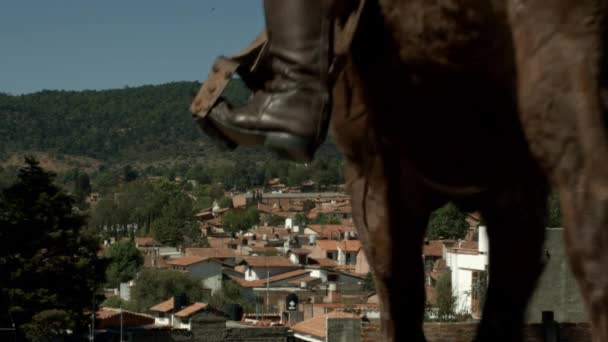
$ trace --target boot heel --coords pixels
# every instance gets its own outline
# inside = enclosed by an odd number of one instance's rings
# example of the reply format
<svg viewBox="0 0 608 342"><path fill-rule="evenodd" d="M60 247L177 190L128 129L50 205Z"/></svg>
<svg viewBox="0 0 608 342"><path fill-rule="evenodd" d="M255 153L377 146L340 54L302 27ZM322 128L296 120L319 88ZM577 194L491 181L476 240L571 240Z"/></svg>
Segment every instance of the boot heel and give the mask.
<svg viewBox="0 0 608 342"><path fill-rule="evenodd" d="M290 159L296 161L310 161L313 159L316 148L315 144L306 139L291 134L274 132L266 134L264 145L276 153L281 157Z"/></svg>

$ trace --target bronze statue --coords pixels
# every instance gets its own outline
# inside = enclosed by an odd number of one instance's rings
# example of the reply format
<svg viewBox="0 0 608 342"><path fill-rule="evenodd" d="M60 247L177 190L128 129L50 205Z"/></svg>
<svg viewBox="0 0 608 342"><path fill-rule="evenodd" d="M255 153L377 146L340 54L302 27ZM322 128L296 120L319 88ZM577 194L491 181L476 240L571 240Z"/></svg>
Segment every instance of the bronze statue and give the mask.
<svg viewBox="0 0 608 342"><path fill-rule="evenodd" d="M490 241L490 276L488 293L476 341L522 341L522 325L526 305L542 268L542 248L547 194L551 184L559 191L564 219L566 244L572 267L580 285L592 322L593 342L608 341L608 120L601 102L603 38L607 0L505 0L483 1L457 0L372 0L339 2L336 38L339 72L333 87L332 131L346 161L346 175L355 221L374 275L381 304L382 331L385 341L424 341L422 326L425 299L421 257L424 232L430 212L451 200L466 211L479 210L487 224ZM217 96L211 100L200 94L191 109L201 121L217 103ZM216 93L217 89L207 89L202 92ZM365 4L361 12L356 4ZM232 70L244 67L232 65Z"/></svg>

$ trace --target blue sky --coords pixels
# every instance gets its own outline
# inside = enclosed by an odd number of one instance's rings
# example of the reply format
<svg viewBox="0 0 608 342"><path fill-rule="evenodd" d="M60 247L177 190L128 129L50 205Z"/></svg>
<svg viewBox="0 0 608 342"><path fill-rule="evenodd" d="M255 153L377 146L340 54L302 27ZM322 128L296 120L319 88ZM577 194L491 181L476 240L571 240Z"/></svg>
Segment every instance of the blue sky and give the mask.
<svg viewBox="0 0 608 342"><path fill-rule="evenodd" d="M191 81L205 79L215 56L236 52L247 45L263 28L262 0L34 0L2 0L0 15L0 92L15 94L29 93L45 89L59 89L72 90L117 88L184 80Z"/></svg>

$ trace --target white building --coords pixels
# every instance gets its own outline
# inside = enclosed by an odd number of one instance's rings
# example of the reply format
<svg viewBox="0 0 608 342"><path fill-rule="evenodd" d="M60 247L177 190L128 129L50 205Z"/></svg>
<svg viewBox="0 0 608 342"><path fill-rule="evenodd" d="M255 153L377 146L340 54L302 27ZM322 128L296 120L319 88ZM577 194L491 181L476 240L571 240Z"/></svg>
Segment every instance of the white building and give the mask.
<svg viewBox="0 0 608 342"><path fill-rule="evenodd" d="M222 274L223 266L221 262L213 258L207 258L195 256L186 256L184 257L170 260L166 263L174 270L186 272L193 278L201 281L204 287L211 290L214 293L222 288Z"/></svg>
<svg viewBox="0 0 608 342"><path fill-rule="evenodd" d="M457 312L472 314L474 317L480 313L479 301L477 288L477 284L484 283L481 278L486 276L487 267L489 264L489 244L486 227L479 225L478 232L478 242L460 241L455 244L453 248L448 249L445 254L446 263L451 271L452 290L457 299Z"/></svg>

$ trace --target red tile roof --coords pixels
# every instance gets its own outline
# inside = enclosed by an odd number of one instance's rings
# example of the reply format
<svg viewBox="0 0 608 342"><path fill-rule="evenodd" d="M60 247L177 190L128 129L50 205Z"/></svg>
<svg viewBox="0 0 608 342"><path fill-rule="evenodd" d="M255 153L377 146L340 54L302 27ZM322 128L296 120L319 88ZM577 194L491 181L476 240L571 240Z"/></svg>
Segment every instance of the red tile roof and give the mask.
<svg viewBox="0 0 608 342"><path fill-rule="evenodd" d="M338 265L337 262L331 259L325 258L309 258L309 260L316 263L321 267L335 267Z"/></svg>
<svg viewBox="0 0 608 342"><path fill-rule="evenodd" d="M167 263L168 265L177 266L188 266L196 264L210 259L197 256L186 256L180 258L172 259L168 260Z"/></svg>
<svg viewBox="0 0 608 342"><path fill-rule="evenodd" d="M227 248L228 245L238 244L238 240L231 238L210 238L212 237L208 238L208 242L211 248Z"/></svg>
<svg viewBox="0 0 608 342"><path fill-rule="evenodd" d="M96 322L95 327L101 329L120 327L121 323L121 310L112 308L100 308L96 313ZM154 324L154 317L147 315L124 310L122 310L122 325L127 327L151 325Z"/></svg>
<svg viewBox="0 0 608 342"><path fill-rule="evenodd" d="M243 262L252 267L298 267L292 263L288 258L280 256L249 256L243 258Z"/></svg>
<svg viewBox="0 0 608 342"><path fill-rule="evenodd" d="M327 314L317 316L307 320L298 323L292 326L291 329L298 333L315 336L321 338L325 338L326 334L327 319L332 318L358 318L359 316L355 314L342 312L338 311L334 311Z"/></svg>
<svg viewBox="0 0 608 342"><path fill-rule="evenodd" d="M316 242L317 246L323 250L328 250L330 251L339 249L343 251L350 252L357 252L361 248L361 244L360 240L346 240L342 241L330 240L317 240Z"/></svg>
<svg viewBox="0 0 608 342"><path fill-rule="evenodd" d="M250 288L255 287L262 287L267 285L267 283L272 283L274 282L296 277L307 278L311 271L309 270L304 270L300 269L289 272L284 273L267 278L252 281L248 281L242 278L230 276L230 278L241 285L241 286ZM299 279L298 282L299 285Z"/></svg>
<svg viewBox="0 0 608 342"><path fill-rule="evenodd" d="M174 298L171 298L154 306L149 309L151 311L163 312L164 313L168 312L174 309Z"/></svg>
<svg viewBox="0 0 608 342"><path fill-rule="evenodd" d="M308 249L304 248L292 248L288 251L291 252L295 254L301 255L310 254L312 251Z"/></svg>
<svg viewBox="0 0 608 342"><path fill-rule="evenodd" d="M134 240L135 244L140 247L153 246L161 246L161 244L153 238L151 237L135 237Z"/></svg>
<svg viewBox="0 0 608 342"><path fill-rule="evenodd" d="M197 302L175 313L175 316L180 317L187 317L197 313L202 310L206 308L209 304Z"/></svg>
<svg viewBox="0 0 608 342"><path fill-rule="evenodd" d="M341 237L339 236L346 232L356 232L356 228L352 226L338 224L336 225L309 225L306 227L317 233L319 237L329 238L328 239Z"/></svg>
<svg viewBox="0 0 608 342"><path fill-rule="evenodd" d="M246 196L244 195L236 195L232 197L232 203L234 208L246 207Z"/></svg>
<svg viewBox="0 0 608 342"><path fill-rule="evenodd" d="M236 257L236 251L232 249L228 248L186 248L185 252L186 256L194 256L206 258L214 258L221 259L232 258Z"/></svg>

